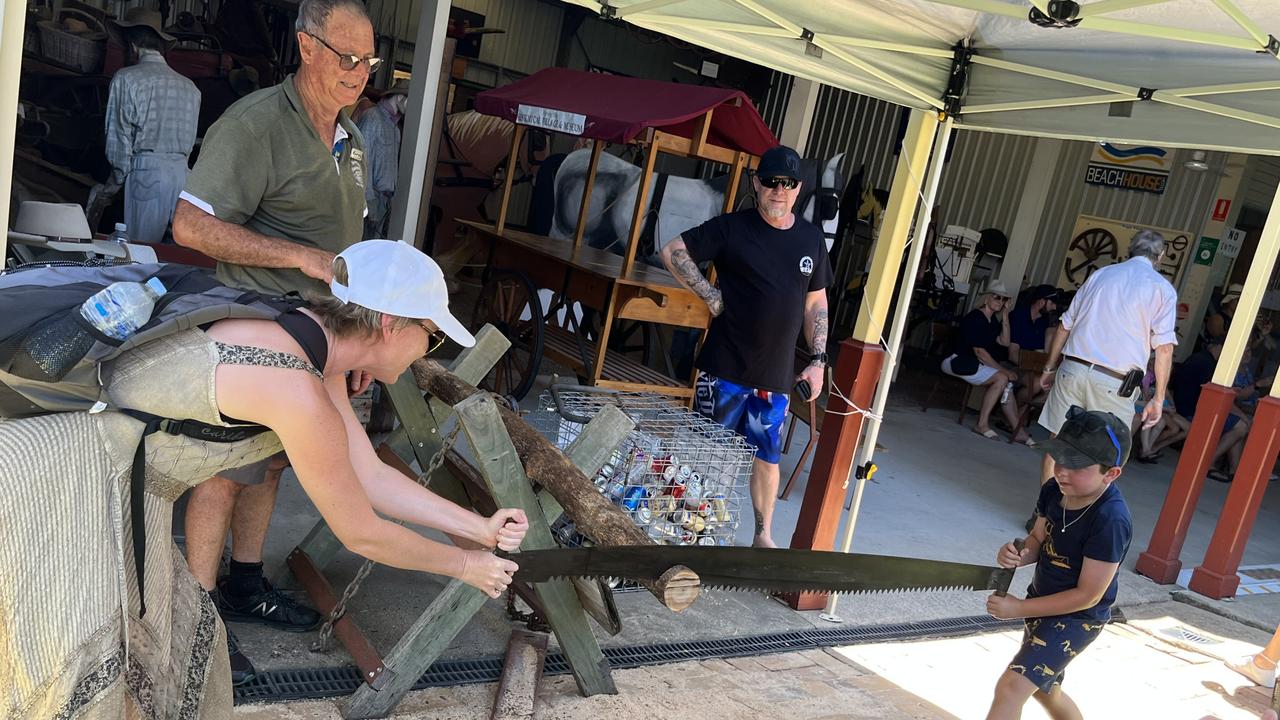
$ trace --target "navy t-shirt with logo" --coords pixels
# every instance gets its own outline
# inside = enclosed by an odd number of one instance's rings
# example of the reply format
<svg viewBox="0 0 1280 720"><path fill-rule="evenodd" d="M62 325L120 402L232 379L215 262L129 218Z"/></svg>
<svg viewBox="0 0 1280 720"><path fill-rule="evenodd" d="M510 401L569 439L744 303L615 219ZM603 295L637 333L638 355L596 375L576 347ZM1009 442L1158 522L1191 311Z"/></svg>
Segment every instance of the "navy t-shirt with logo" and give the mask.
<svg viewBox="0 0 1280 720"><path fill-rule="evenodd" d="M724 303L724 312L713 320L695 366L708 374L761 390L789 392L795 380L794 349L803 328L806 293L825 289L832 283L832 272L822 232L815 226L797 217L791 227L783 231L770 225L752 208L719 216L681 234L694 262L713 261Z"/></svg>
<svg viewBox="0 0 1280 720"><path fill-rule="evenodd" d="M1127 553L1132 535L1132 522L1128 507L1118 487L1113 482L1088 509L1066 510L1064 531L1063 495L1057 482L1052 479L1042 485L1036 512L1046 519L1047 538L1041 549L1033 580L1027 592L1027 598L1047 596L1077 587L1085 557L1109 563L1122 563ZM1118 589L1118 571L1101 600L1093 607L1068 615L1075 618L1102 621L1109 620Z"/></svg>

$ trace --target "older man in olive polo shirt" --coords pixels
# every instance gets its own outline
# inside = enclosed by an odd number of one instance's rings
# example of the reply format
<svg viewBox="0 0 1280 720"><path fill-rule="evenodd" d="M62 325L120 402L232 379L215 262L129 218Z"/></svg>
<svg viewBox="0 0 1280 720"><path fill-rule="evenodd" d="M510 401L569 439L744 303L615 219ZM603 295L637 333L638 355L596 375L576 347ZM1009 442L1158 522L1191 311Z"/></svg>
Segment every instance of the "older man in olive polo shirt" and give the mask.
<svg viewBox="0 0 1280 720"><path fill-rule="evenodd" d="M374 35L363 5L357 0L302 0L296 26L301 62L298 72L279 85L252 93L236 103L210 128L173 218L174 239L218 260L217 276L231 286L274 294L294 291L327 294L334 254L361 240L365 210L365 165L361 136L343 108L356 102L379 60L373 56ZM319 624L320 615L274 590L262 575L262 552L280 475L287 463L282 456L263 466L231 470L193 489L186 516L187 559L193 575L211 593L224 619L261 623L292 631L305 631ZM241 682L253 676L253 667L231 641L233 678ZM233 538L230 574L221 580L216 577L228 528ZM368 377L352 378L353 390L364 390Z"/></svg>

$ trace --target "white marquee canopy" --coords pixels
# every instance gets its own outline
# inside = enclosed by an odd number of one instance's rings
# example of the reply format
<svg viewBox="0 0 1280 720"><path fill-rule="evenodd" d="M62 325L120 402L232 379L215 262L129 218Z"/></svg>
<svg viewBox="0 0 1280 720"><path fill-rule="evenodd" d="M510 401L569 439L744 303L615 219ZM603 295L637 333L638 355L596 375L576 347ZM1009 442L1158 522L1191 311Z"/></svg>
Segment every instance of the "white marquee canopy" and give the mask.
<svg viewBox="0 0 1280 720"><path fill-rule="evenodd" d="M955 119L958 128L1126 143L1140 143L1280 155L1280 0L1080 0L1079 4L1049 0L565 0L627 22L780 71L910 107L948 109L947 92L954 69L967 74Z"/></svg>

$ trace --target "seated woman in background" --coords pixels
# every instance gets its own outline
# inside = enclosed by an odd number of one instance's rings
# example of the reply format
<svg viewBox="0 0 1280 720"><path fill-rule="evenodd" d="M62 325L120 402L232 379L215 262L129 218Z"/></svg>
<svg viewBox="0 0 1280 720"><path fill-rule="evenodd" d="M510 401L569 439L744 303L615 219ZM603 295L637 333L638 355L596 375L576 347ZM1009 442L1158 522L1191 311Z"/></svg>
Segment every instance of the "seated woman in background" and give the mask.
<svg viewBox="0 0 1280 720"><path fill-rule="evenodd" d="M1166 398L1163 405L1161 419L1151 428L1142 428L1142 414L1146 404L1154 396L1154 357L1149 359L1147 368L1135 406L1133 434L1139 441L1139 450L1134 459L1141 463L1150 464L1156 463L1163 449L1185 439L1190 427L1189 421L1178 414L1171 398Z"/></svg>
<svg viewBox="0 0 1280 720"><path fill-rule="evenodd" d="M991 413L998 402L1010 428L1017 428L1019 411L1013 388L1018 379L1018 372L1002 367L993 355L994 347L1008 348L1010 341L1009 309L1010 295L1001 280L995 280L989 285L976 306L961 322L952 353L940 363L942 371L975 386L985 387L978 420L974 431L990 439L998 439L998 435L989 425ZM1019 429L1013 440L1031 446L1036 445L1025 429Z"/></svg>

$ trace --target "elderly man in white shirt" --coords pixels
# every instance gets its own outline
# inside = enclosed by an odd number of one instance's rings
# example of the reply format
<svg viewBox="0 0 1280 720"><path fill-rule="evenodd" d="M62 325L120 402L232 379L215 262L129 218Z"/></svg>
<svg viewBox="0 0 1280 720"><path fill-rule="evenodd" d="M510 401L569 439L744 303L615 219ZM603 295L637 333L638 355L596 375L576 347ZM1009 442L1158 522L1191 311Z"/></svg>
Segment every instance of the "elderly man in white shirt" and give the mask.
<svg viewBox="0 0 1280 720"><path fill-rule="evenodd" d="M1075 295L1052 339L1041 385L1051 390L1039 419L1039 424L1056 435L1072 405L1111 413L1124 420L1134 413L1132 394L1122 397L1119 393L1126 375L1132 371L1144 372L1153 349L1155 353L1155 395L1143 408L1143 428L1154 426L1160 419L1177 339L1175 331L1176 290L1156 269L1166 250L1165 240L1158 232L1143 230L1135 234L1129 245L1129 260L1095 271ZM1046 454L1042 466L1041 483L1053 476L1053 460Z"/></svg>

